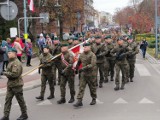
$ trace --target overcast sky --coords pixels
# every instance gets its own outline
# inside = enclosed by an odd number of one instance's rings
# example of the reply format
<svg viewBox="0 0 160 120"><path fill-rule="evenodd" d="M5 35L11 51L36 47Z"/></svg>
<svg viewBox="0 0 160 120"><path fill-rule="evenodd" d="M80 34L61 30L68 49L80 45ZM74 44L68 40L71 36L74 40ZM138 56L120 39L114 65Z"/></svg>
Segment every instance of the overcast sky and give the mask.
<svg viewBox="0 0 160 120"><path fill-rule="evenodd" d="M108 12L112 14L114 14L116 8L122 8L128 5L129 1L130 0L94 0L94 6L96 10L100 11L104 11Z"/></svg>

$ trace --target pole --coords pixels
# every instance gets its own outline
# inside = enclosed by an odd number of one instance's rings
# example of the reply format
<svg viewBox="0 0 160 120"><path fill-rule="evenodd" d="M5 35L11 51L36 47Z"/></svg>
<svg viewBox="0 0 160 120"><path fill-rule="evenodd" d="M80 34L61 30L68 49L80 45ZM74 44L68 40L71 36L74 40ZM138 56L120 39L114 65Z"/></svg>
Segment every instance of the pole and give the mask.
<svg viewBox="0 0 160 120"><path fill-rule="evenodd" d="M157 7L158 2L159 1L155 0L155 38L156 42L155 47L155 57L158 58L158 28L157 24L158 26L157 21L158 23L157 19L158 13L157 14L158 10L158 5Z"/></svg>
<svg viewBox="0 0 160 120"><path fill-rule="evenodd" d="M28 36L27 31L27 15L26 4L26 0L24 0L23 4L24 2L24 39L26 40Z"/></svg>

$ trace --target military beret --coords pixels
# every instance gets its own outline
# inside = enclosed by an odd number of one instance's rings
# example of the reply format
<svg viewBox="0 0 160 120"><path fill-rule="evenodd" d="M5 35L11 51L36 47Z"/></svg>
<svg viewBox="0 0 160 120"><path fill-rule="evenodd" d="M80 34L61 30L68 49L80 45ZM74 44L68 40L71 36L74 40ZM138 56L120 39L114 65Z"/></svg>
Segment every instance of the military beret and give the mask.
<svg viewBox="0 0 160 120"><path fill-rule="evenodd" d="M104 38L105 39L111 39L112 38L111 35L109 35Z"/></svg>
<svg viewBox="0 0 160 120"><path fill-rule="evenodd" d="M66 43L62 44L61 43L61 47L68 47L70 45L68 44L64 44Z"/></svg>
<svg viewBox="0 0 160 120"><path fill-rule="evenodd" d="M88 43L84 43L83 46L90 46L92 44Z"/></svg>
<svg viewBox="0 0 160 120"><path fill-rule="evenodd" d="M127 37L130 39L134 39L133 38L131 35Z"/></svg>
<svg viewBox="0 0 160 120"><path fill-rule="evenodd" d="M17 50L15 48L11 48L7 50L9 51L7 52L13 52L17 53Z"/></svg>
<svg viewBox="0 0 160 120"><path fill-rule="evenodd" d="M55 37L54 40L59 40L59 38L57 37Z"/></svg>
<svg viewBox="0 0 160 120"><path fill-rule="evenodd" d="M43 45L43 50L45 48L49 49L49 46L47 45Z"/></svg>
<svg viewBox="0 0 160 120"><path fill-rule="evenodd" d="M74 41L79 39L76 37L73 38Z"/></svg>
<svg viewBox="0 0 160 120"><path fill-rule="evenodd" d="M123 40L123 37L120 37L116 40L118 41Z"/></svg>
<svg viewBox="0 0 160 120"><path fill-rule="evenodd" d="M102 37L100 36L95 36L95 39L100 39Z"/></svg>

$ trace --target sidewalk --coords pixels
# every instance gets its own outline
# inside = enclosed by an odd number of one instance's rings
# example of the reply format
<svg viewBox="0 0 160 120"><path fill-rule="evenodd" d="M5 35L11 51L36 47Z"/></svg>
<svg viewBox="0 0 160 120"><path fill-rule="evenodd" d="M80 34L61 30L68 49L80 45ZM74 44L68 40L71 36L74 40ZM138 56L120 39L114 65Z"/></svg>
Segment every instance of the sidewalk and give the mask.
<svg viewBox="0 0 160 120"><path fill-rule="evenodd" d="M40 86L41 82L40 79L40 75L38 73L38 69L35 70L29 74L23 77L24 85L24 90L29 90ZM33 67L26 67L26 63L22 63L23 67L23 74L33 69L39 65L39 59L37 58L33 58L31 62L32 66ZM0 79L0 96L2 96L6 94L6 89L7 79L6 77L2 75L2 79Z"/></svg>

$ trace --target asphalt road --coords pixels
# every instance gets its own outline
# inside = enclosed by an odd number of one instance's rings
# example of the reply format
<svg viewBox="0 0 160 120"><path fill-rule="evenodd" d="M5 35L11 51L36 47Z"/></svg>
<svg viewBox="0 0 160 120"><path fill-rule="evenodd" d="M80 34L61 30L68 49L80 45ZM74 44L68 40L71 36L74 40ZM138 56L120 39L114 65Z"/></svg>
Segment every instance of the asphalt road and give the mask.
<svg viewBox="0 0 160 120"><path fill-rule="evenodd" d="M29 120L86 120L160 120L160 93L159 95L160 87L160 78L159 80L160 73L160 69L159 71L160 65L158 64L152 64L138 56L136 67L134 82L126 85L125 90L116 92L114 90L114 82L110 82L106 84L105 83L103 88L98 88L98 95L97 104L94 106L90 106L91 98L89 92L88 86L87 86L83 102L84 106L78 109L74 108L72 104L67 103L62 105L58 105L56 101L60 99L60 91L59 86L56 86L55 99L51 100L46 99L49 94L48 89L48 85L47 87L45 96L45 100L41 103L34 98L39 95L40 87L38 88L27 91L24 92L25 99L28 107ZM17 116L18 118L20 114L19 106L14 98L10 119L12 120L16 120ZM3 109L4 101L5 97L0 97L0 116L3 116ZM70 97L68 89L67 92L66 98L68 101ZM76 90L78 93L78 81L76 78Z"/></svg>

